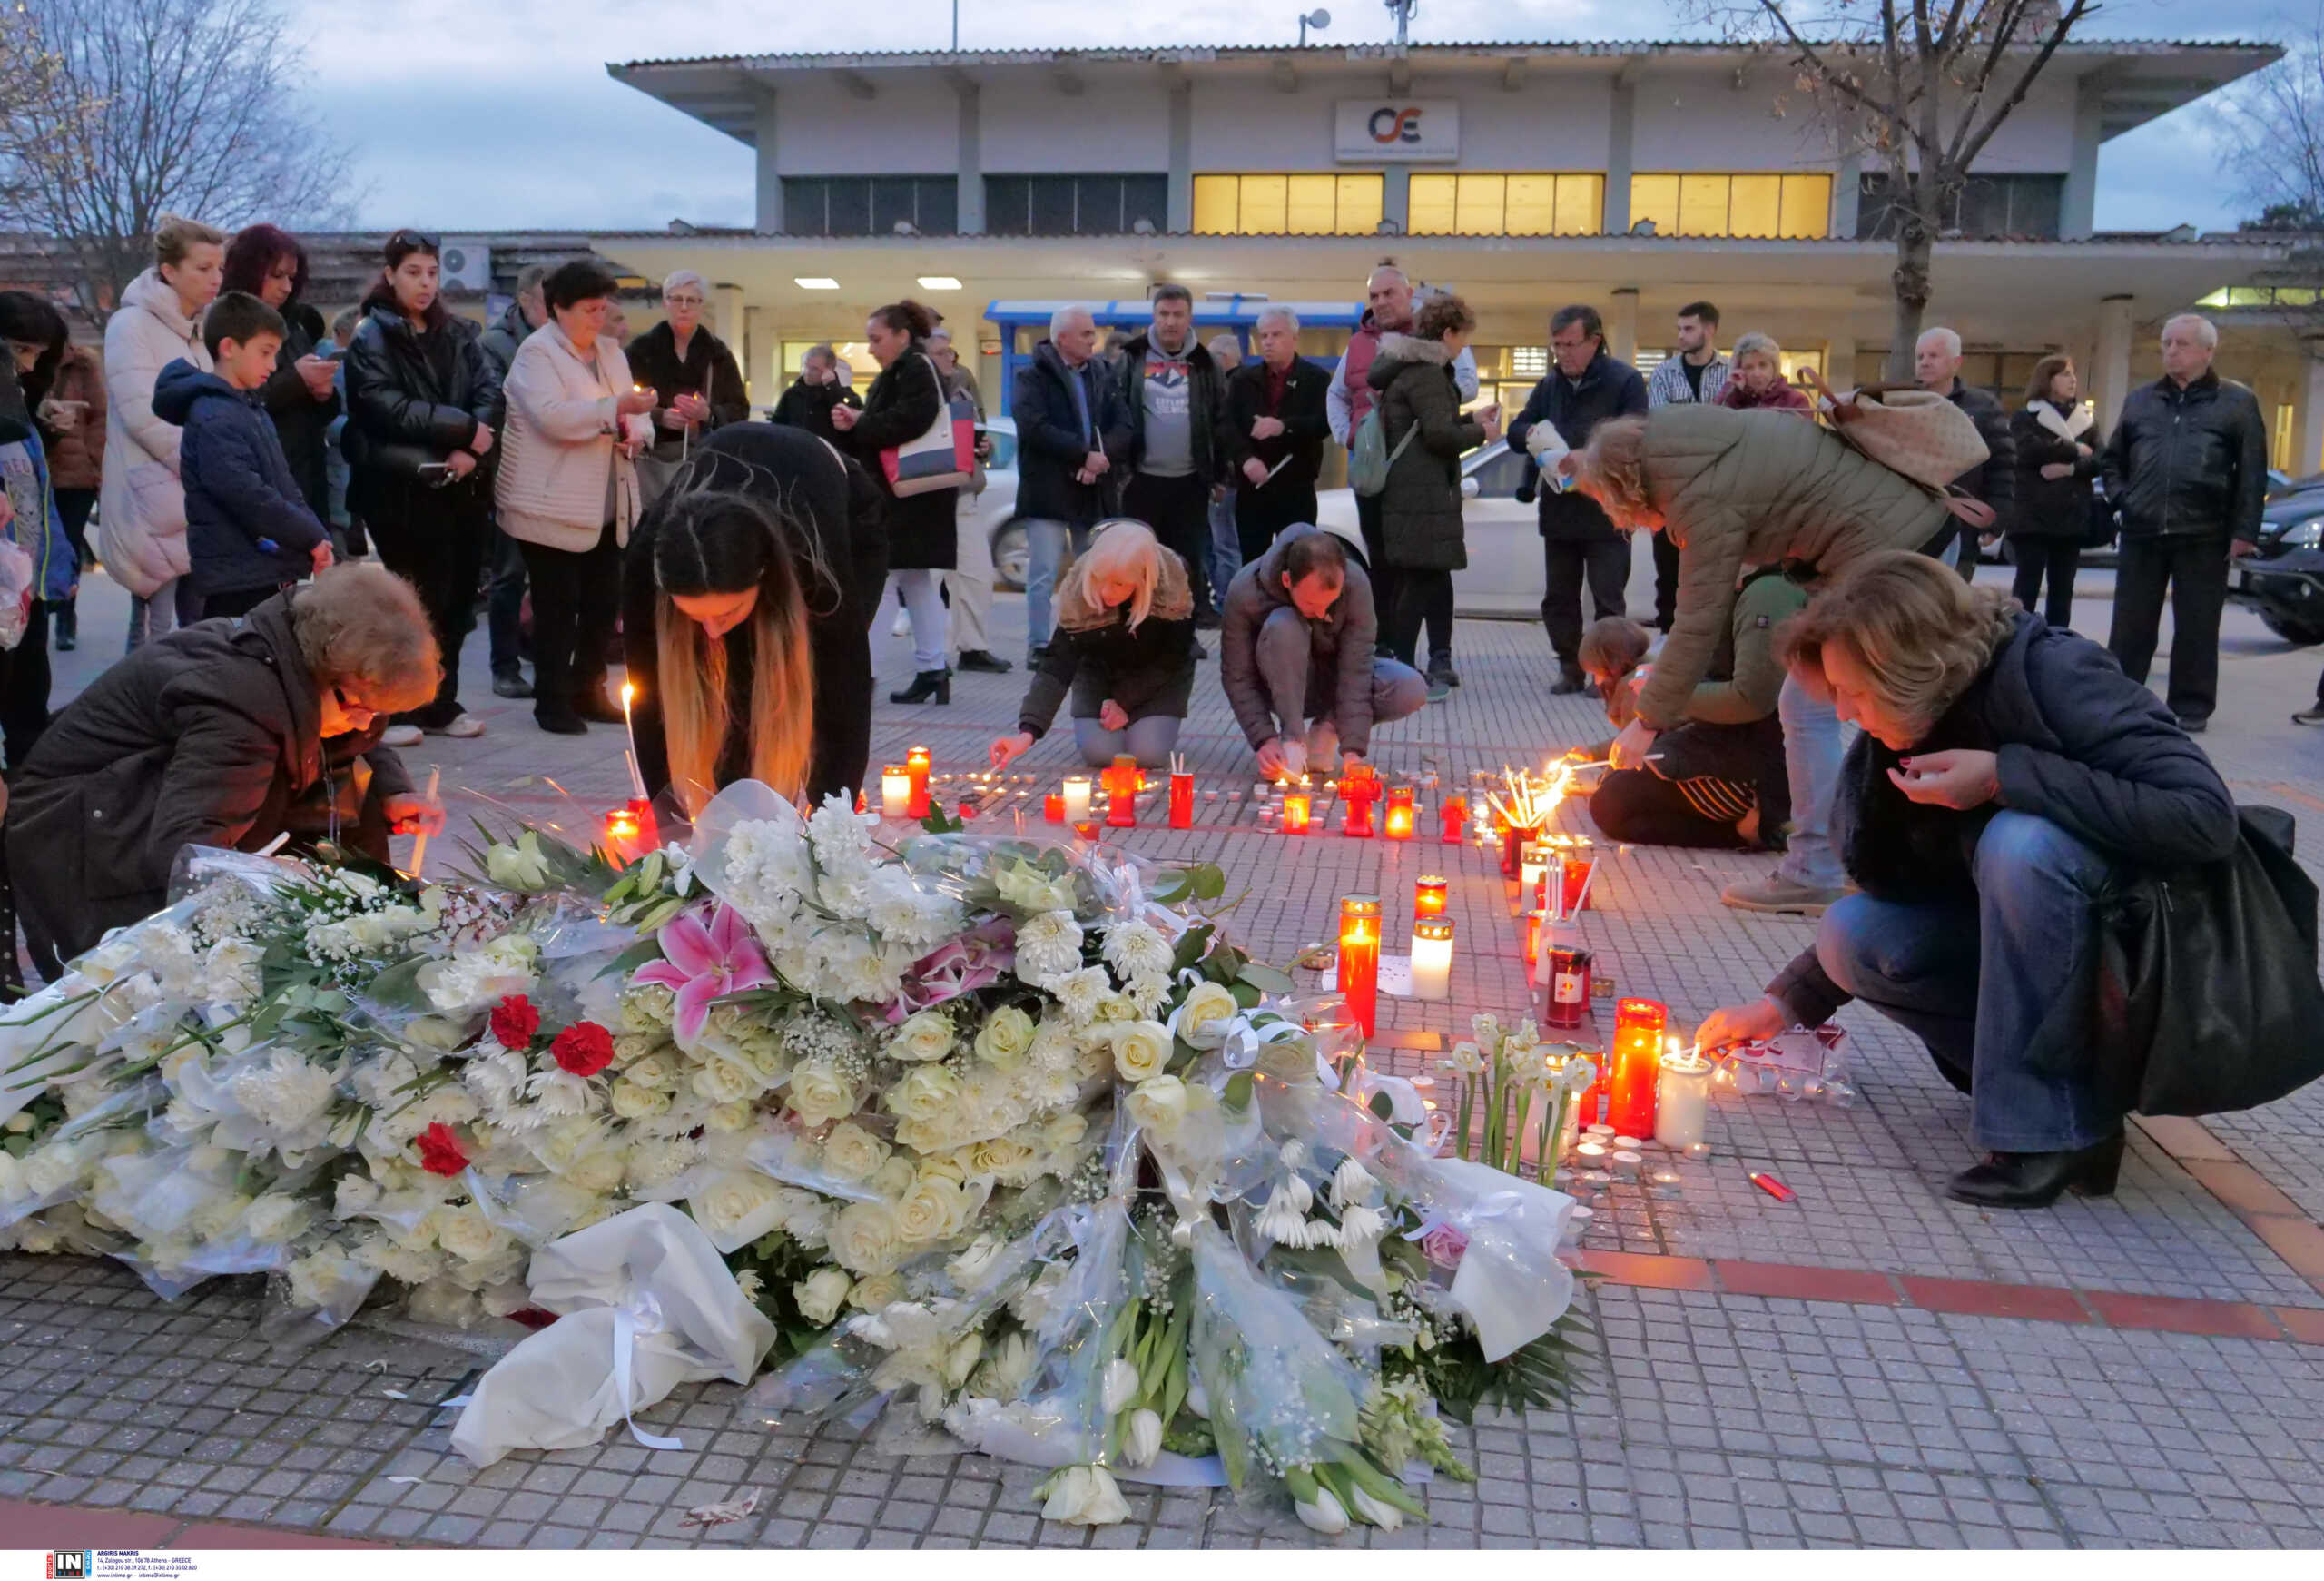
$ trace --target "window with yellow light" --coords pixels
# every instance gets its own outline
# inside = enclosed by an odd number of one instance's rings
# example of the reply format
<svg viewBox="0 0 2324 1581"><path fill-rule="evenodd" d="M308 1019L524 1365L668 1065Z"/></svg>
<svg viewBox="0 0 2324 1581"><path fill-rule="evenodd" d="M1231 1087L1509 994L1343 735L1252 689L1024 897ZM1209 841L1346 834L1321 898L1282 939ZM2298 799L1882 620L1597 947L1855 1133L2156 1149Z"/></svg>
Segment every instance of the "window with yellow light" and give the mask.
<svg viewBox="0 0 2324 1581"><path fill-rule="evenodd" d="M1653 173L1631 177L1630 221L1652 220L1658 235L1789 239L1818 239L1829 234L1832 176L1818 173Z"/></svg>
<svg viewBox="0 0 2324 1581"><path fill-rule="evenodd" d="M1196 233L1264 235L1301 234L1370 234L1377 230L1384 214L1384 178L1380 173L1207 173L1194 177L1193 229Z"/></svg>
<svg viewBox="0 0 2324 1581"><path fill-rule="evenodd" d="M1472 173L1415 172L1410 178L1406 232L1414 234L1506 235L1569 235L1599 233L1603 224L1604 177L1601 173Z"/></svg>

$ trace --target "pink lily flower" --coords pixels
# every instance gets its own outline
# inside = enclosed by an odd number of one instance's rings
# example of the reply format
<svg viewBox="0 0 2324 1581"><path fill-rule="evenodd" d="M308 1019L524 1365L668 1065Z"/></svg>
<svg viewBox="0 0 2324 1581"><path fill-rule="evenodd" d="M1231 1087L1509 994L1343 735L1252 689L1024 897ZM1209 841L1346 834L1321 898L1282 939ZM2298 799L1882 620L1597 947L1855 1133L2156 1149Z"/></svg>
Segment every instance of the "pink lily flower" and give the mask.
<svg viewBox="0 0 2324 1581"><path fill-rule="evenodd" d="M674 1030L680 1044L692 1048L703 1032L713 1003L724 996L773 983L776 978L744 920L733 908L719 903L711 913L707 926L695 913L683 914L661 928L657 937L666 959L644 967L633 977L633 983L655 983L673 989L675 998Z"/></svg>

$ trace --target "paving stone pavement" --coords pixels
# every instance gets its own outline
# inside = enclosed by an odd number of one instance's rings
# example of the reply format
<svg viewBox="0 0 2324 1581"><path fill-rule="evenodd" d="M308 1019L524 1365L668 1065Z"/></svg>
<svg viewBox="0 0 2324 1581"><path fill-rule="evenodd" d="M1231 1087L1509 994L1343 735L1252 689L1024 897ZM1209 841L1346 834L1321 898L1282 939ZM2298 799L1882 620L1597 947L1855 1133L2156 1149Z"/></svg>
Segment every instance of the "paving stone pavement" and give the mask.
<svg viewBox="0 0 2324 1581"><path fill-rule="evenodd" d="M2324 1092L2207 1122L2209 1146L2281 1193L2274 1220L2197 1181L2182 1132L2135 1131L2118 1194L2031 1214L1983 1214L1943 1198L1944 1178L1969 1160L1965 1105L1908 1037L1850 1009L1858 1102L1849 1108L1719 1094L1706 1162L1668 1160L1678 1183L1569 1181L1595 1213L1583 1244L1616 1272L1585 1284L1591 1366L1570 1409L1486 1417L1465 1438L1479 1480L1433 1486L1429 1526L1337 1539L1378 1546L2319 1546L2324 1507ZM1283 1514L1243 1509L1223 1494L1129 1488L1132 1521L1093 1533L1039 1520L1036 1471L861 1430L763 1419L731 1385L690 1386L640 1418L686 1447L650 1453L618 1434L589 1450L515 1456L479 1474L450 1452L441 1401L464 1390L508 1336L442 1337L369 1318L291 1359L253 1336L261 1294L251 1281L221 1280L166 1305L115 1264L69 1259L0 1258L0 1498L381 1542L496 1546L1276 1546L1322 1542ZM1383 1059L1413 1075L1479 1009L1515 1014L1526 1001L1508 889L1477 849L1315 837L1295 844L1256 824L1246 751L1208 675L1182 743L1205 788L1194 831L1139 828L1122 842L1154 857L1217 861L1244 894L1228 924L1265 959L1327 936L1338 894L1375 890L1396 918L1419 873L1446 874L1460 941L1449 1004L1383 1002ZM1586 933L1605 974L1688 1022L1758 987L1812 936L1809 924L1726 911L1717 890L1769 858L1640 848L1607 854ZM1464 621L1453 697L1379 734L1375 763L1447 785L1606 734L1594 704L1547 696L1548 648L1537 627ZM490 699L478 640L465 692L491 729L475 742L430 741L416 756L442 764L456 817L497 809L577 829L625 792L614 733L572 741L534 731L525 705ZM2312 691L2316 654L2289 650L2231 609L2220 713L2204 742L2240 799L2324 812L2324 736L2284 723ZM878 708L873 767L925 743L942 774L978 772L986 743L1013 722L1021 674L958 677L950 707ZM972 787L999 828L1068 768L1069 731L1014 766L1034 782ZM687 1509L750 1488L763 1493L752 1517L713 1527L685 1524ZM2108 578L2085 573L2083 628L2103 631ZM900 684L911 666L882 621L874 641L881 675ZM1022 632L1021 600L1003 597L994 620L1007 653ZM1744 1178L1766 1168L1798 1192L1779 1204ZM2055 1296L2062 1321L1993 1315Z"/></svg>

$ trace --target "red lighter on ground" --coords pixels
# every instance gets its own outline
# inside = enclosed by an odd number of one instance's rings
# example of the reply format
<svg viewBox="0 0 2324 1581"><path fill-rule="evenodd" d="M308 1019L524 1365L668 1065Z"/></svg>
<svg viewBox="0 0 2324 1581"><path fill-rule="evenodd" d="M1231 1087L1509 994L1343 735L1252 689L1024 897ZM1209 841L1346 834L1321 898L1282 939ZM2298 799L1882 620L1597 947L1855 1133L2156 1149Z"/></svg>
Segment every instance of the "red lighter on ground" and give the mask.
<svg viewBox="0 0 2324 1581"><path fill-rule="evenodd" d="M1796 1193L1777 1179L1765 1172L1755 1171L1748 1174L1748 1179L1754 1184L1779 1201L1788 1201L1794 1200Z"/></svg>

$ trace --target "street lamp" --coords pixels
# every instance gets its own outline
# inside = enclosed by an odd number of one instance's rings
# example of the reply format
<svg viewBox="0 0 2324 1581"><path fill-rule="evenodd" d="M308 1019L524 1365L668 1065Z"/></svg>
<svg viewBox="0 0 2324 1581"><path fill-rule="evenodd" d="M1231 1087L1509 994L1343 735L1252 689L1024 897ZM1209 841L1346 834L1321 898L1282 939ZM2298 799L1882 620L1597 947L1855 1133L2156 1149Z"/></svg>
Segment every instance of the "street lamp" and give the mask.
<svg viewBox="0 0 2324 1581"><path fill-rule="evenodd" d="M1305 48L1307 31L1311 28L1318 32L1327 29L1331 20L1328 10L1319 7L1311 13L1302 14L1298 19L1300 30L1299 46Z"/></svg>

